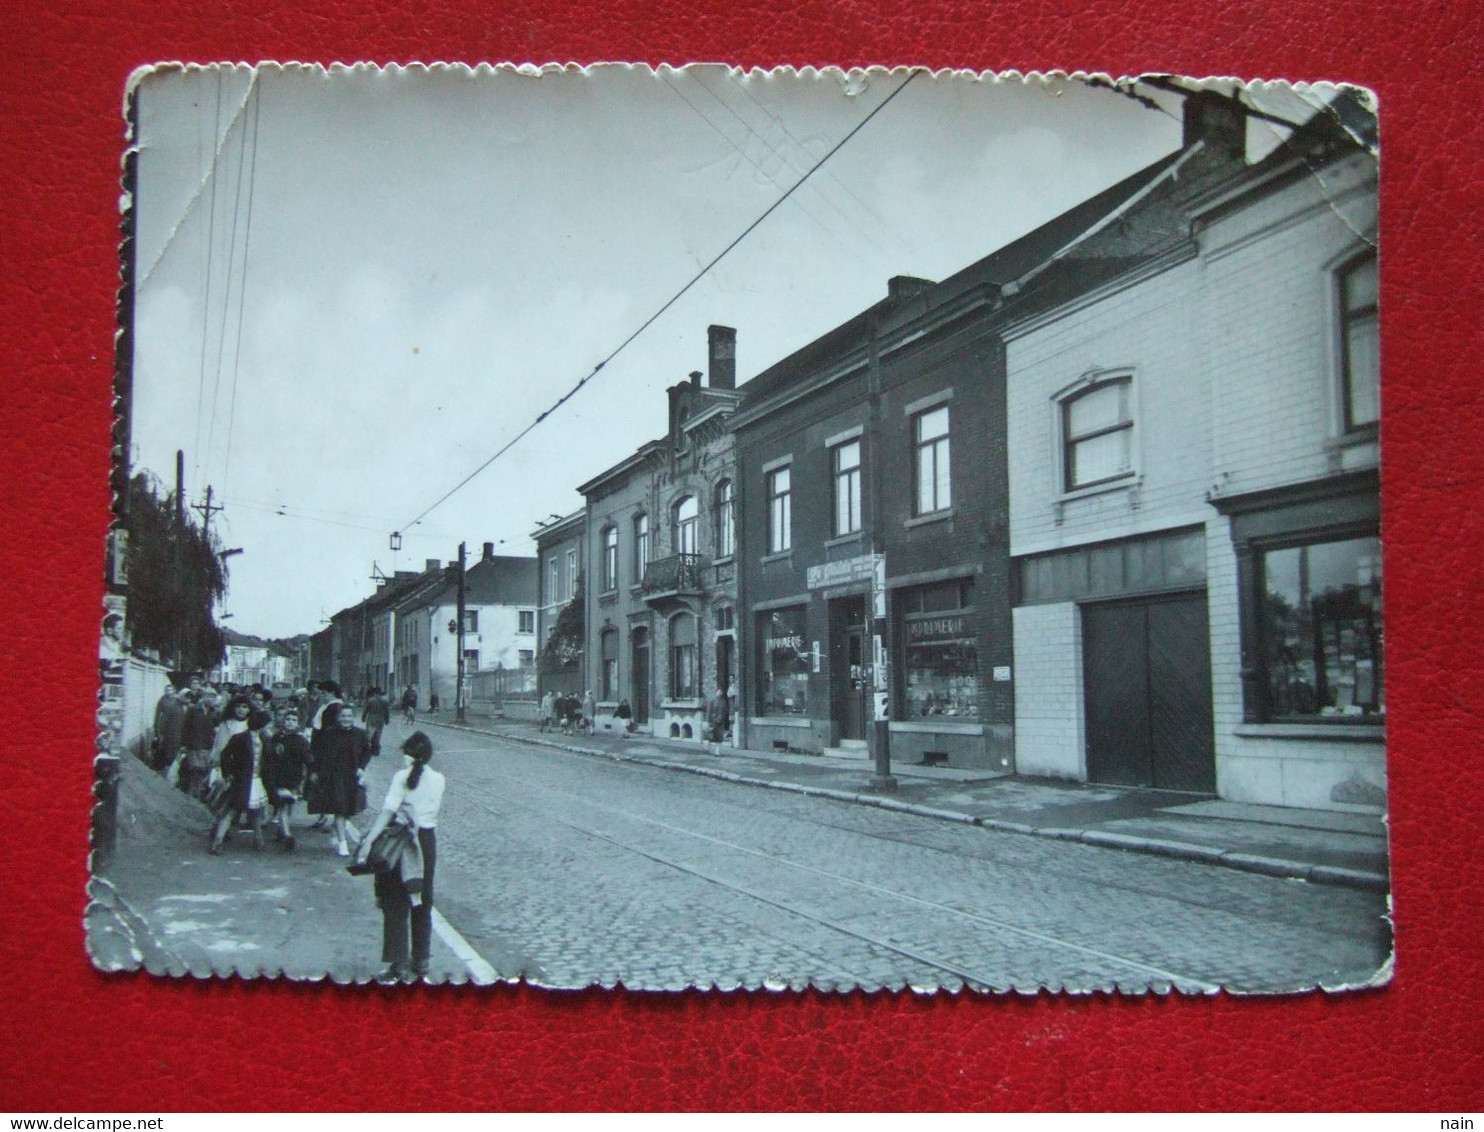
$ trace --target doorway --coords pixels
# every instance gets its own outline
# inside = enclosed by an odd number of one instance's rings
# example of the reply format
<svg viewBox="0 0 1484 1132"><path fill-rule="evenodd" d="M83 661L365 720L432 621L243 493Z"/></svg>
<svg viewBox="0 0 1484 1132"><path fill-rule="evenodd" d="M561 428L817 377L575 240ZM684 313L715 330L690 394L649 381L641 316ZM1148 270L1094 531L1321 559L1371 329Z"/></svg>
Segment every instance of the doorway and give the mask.
<svg viewBox="0 0 1484 1132"><path fill-rule="evenodd" d="M1082 609L1087 740L1087 778L1093 782L1209 794L1216 792L1207 599L1204 592L1134 602L1086 606Z"/></svg>
<svg viewBox="0 0 1484 1132"><path fill-rule="evenodd" d="M632 704L633 721L637 725L648 725L650 717L650 638L648 629L642 627L633 629L631 640L632 644Z"/></svg>
<svg viewBox="0 0 1484 1132"><path fill-rule="evenodd" d="M865 675L866 653L866 605L864 595L830 601L830 680L832 717L838 724L840 741L863 741L866 737L866 686Z"/></svg>

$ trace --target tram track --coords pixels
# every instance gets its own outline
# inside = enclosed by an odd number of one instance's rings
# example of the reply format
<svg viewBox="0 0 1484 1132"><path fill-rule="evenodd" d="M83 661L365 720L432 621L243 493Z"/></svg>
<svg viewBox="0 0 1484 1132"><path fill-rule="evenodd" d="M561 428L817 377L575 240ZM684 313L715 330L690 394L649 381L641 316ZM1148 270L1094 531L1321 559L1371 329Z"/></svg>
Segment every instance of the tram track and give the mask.
<svg viewBox="0 0 1484 1132"><path fill-rule="evenodd" d="M986 915L861 879L818 865L802 862L679 825L604 804L589 797L522 779L521 787L693 841L807 874L812 878L868 893L874 897L904 904L1074 955L1078 958L1139 973L1152 984L1166 984L1185 993L1214 993L1221 988L1208 980L1067 939L997 917ZM958 962L898 943L715 873L653 848L640 846L578 821L557 816L549 810L515 800L506 795L507 804L594 840L814 924L874 948L899 955L928 969L942 972L973 990L1003 992L1022 988ZM500 816L505 811L474 796L463 799L489 814ZM1114 985L1123 982L1110 974L1107 981Z"/></svg>

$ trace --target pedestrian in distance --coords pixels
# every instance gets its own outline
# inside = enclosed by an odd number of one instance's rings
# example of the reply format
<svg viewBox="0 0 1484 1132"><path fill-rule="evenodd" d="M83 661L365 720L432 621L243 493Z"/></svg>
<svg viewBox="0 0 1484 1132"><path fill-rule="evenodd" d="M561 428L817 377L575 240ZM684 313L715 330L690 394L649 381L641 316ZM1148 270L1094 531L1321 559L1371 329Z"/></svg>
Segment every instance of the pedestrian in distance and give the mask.
<svg viewBox="0 0 1484 1132"><path fill-rule="evenodd" d="M365 700L362 710L362 724L367 733L371 756L376 758L381 752L381 740L383 731L390 719L390 705L385 695L379 687L372 687Z"/></svg>
<svg viewBox="0 0 1484 1132"><path fill-rule="evenodd" d="M443 775L427 766L433 756L432 742L424 732L416 731L403 743L404 766L394 774L381 810L357 851L357 864L364 864L375 839L394 822L403 822L415 831L414 853L405 853L400 866L375 874L375 896L383 916L382 961L387 966L376 978L381 982L415 981L427 975L430 961L437 847L436 828L446 783Z"/></svg>
<svg viewBox="0 0 1484 1132"><path fill-rule="evenodd" d="M719 685L707 704L707 717L709 737L713 743L721 744L730 725L730 700L725 689Z"/></svg>
<svg viewBox="0 0 1484 1132"><path fill-rule="evenodd" d="M184 705L174 685L167 685L156 706L153 724L153 737L150 754L153 767L162 772L168 769L175 760L181 750L184 715Z"/></svg>
<svg viewBox="0 0 1484 1132"><path fill-rule="evenodd" d="M218 856L227 833L240 818L247 817L252 827L254 848L260 851L263 847L262 826L264 810L269 794L262 777L265 768L267 738L263 731L270 719L266 712L251 711L245 721L243 729L234 733L223 750L221 760L222 787L215 810L217 818L212 831L209 853Z"/></svg>
<svg viewBox="0 0 1484 1132"><path fill-rule="evenodd" d="M632 710L628 700L623 697L615 710L614 716L620 723L623 729L622 734L625 739L637 729L632 717Z"/></svg>
<svg viewBox="0 0 1484 1132"><path fill-rule="evenodd" d="M311 743L312 769L311 810L332 820L337 853L343 857L350 855L347 840L347 822L364 808L361 792L361 783L370 755L366 733L355 725L354 712L343 705L336 705L332 713L325 716L327 727L316 733L316 741Z"/></svg>
<svg viewBox="0 0 1484 1132"><path fill-rule="evenodd" d="M273 809L273 817L286 851L292 851L296 846L292 823L295 807L302 797L310 765L310 751L309 740L300 729L297 709L289 708L282 714L277 731L269 740L263 780Z"/></svg>
<svg viewBox="0 0 1484 1132"><path fill-rule="evenodd" d="M539 732L547 732L555 723L555 706L556 698L553 692L548 690L543 696L540 702L539 713Z"/></svg>
<svg viewBox="0 0 1484 1132"><path fill-rule="evenodd" d="M591 734L595 726L597 703L593 690L588 690L585 694L582 704L582 717L581 727L585 734Z"/></svg>
<svg viewBox="0 0 1484 1132"><path fill-rule="evenodd" d="M192 797L203 798L211 766L211 750L214 741L215 723L204 694L188 693L183 717L181 741L182 751L178 757L174 776L179 789ZM167 771L167 779L173 776Z"/></svg>
<svg viewBox="0 0 1484 1132"><path fill-rule="evenodd" d="M404 691L401 698L401 705L405 721L410 725L415 723L418 700L417 688L413 685L409 685Z"/></svg>
<svg viewBox="0 0 1484 1132"><path fill-rule="evenodd" d="M440 709L440 698L438 693L435 689L430 691L429 702L429 707L428 709L430 713L437 713Z"/></svg>

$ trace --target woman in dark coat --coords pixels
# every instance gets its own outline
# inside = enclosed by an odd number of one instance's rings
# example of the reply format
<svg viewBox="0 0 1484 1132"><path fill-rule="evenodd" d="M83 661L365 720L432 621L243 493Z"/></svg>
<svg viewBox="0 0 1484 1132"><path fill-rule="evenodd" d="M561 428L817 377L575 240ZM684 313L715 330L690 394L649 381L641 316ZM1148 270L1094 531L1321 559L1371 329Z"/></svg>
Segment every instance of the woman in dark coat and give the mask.
<svg viewBox="0 0 1484 1132"><path fill-rule="evenodd" d="M263 779L270 803L275 807L280 836L286 851L292 851L297 843L292 833L293 808L303 794L307 774L311 763L309 742L300 729L297 709L291 708L283 713L276 731L269 741Z"/></svg>
<svg viewBox="0 0 1484 1132"><path fill-rule="evenodd" d="M357 794L362 774L370 759L370 749L365 731L356 727L353 711L341 703L326 709L324 719L325 727L316 734L314 746L312 811L333 817L338 854L343 857L349 856L346 822L363 808L358 802Z"/></svg>
<svg viewBox="0 0 1484 1132"><path fill-rule="evenodd" d="M268 738L264 729L270 718L266 712L254 711L248 715L246 728L230 737L222 752L220 769L226 789L217 808L218 817L212 832L210 851L213 855L219 854L225 835L242 814L250 814L255 848L262 850L262 817L269 795L263 780Z"/></svg>

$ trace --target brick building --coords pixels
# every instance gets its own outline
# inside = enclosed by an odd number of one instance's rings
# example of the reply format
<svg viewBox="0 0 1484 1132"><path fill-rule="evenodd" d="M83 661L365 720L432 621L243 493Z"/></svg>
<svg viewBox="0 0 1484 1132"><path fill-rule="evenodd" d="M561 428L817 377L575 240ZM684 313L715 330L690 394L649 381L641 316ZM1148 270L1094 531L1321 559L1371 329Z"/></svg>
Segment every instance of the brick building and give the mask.
<svg viewBox="0 0 1484 1132"><path fill-rule="evenodd" d="M536 635L538 655L538 694L549 692L582 696L584 674L582 662L586 635L585 616L577 619L574 641L548 648L559 620L575 599L579 599L577 610L585 614L585 603L581 602L582 564L585 555L586 533L585 511L579 510L564 517L556 516L533 532L531 537L537 546L539 597L536 613Z"/></svg>
<svg viewBox="0 0 1484 1132"><path fill-rule="evenodd" d="M1248 166L1237 147L1227 165L1153 193L1014 290L1006 329L1009 402L1011 545L1019 586L1014 618L1019 769L1026 773L1217 794L1231 800L1305 806L1340 806L1384 800L1384 766L1377 423L1376 160L1349 126L1374 132L1374 120L1345 95L1261 162ZM1237 108L1208 99L1190 103L1210 124Z"/></svg>
<svg viewBox="0 0 1484 1132"><path fill-rule="evenodd" d="M586 558L583 568L586 612L585 689L594 691L598 704L596 726L601 730L621 729L613 713L627 699L635 726L662 738L699 739L704 733L707 698L733 682L736 656L733 440L727 423L742 398L735 388L735 330L714 325L709 331L709 379L704 386L699 371L668 389L668 431L663 439L652 441L580 487L585 498Z"/></svg>

